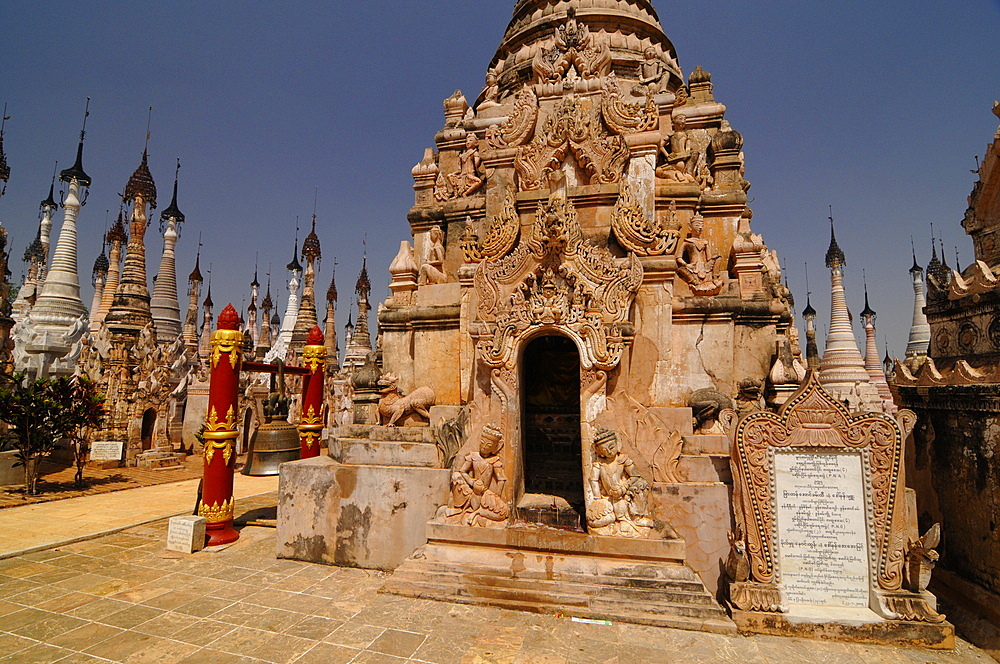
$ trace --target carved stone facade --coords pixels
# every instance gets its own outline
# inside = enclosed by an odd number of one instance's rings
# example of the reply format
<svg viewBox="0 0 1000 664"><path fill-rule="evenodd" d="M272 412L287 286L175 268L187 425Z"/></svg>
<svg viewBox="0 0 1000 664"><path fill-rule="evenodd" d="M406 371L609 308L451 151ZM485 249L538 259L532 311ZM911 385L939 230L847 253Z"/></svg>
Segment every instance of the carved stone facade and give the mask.
<svg viewBox="0 0 1000 664"><path fill-rule="evenodd" d="M333 483L331 469L377 483L387 473L437 505L425 514L433 542L403 566L448 563L443 549L465 541L501 557L532 549L525 543L541 537L552 556L585 549L598 560L629 560L639 576L664 571L654 564L640 572L643 556L689 571L707 598L720 584L720 566L729 552L730 499L729 444L719 430L694 431L691 394L708 389L731 401L744 383L764 392L780 349L795 346L792 316L777 264L751 229L741 151L744 139L728 125L708 74L697 67L686 81L649 0L603 0L595 3L518 0L507 33L486 72L486 86L472 105L460 91L444 100L444 124L413 170L415 202L408 215L412 237L404 239L390 269L392 295L378 308L380 370L393 375L401 398L416 397L426 385L435 395L429 421L438 452L433 463L398 442L424 435L419 417L394 427L377 426L369 413L375 402L355 400L355 425L331 431L331 463L302 465L316 486ZM321 509L377 514L405 498L382 490L377 500L354 495L310 513L315 530L279 531L279 546L290 552L329 524ZM406 511L371 526L367 538L395 542L377 554L356 544L355 564L396 567L401 561L389 522L417 521L417 503L406 499ZM711 599L691 614L726 631L735 628ZM344 541L347 525L325 533L326 556ZM802 377L780 374L784 390Z"/></svg>
<svg viewBox="0 0 1000 664"><path fill-rule="evenodd" d="M907 454L909 482L917 491L921 532L941 522L940 564L931 587L953 604L985 617L1000 628L995 608L1000 602L1000 529L993 526L1000 521L1000 468L995 460L1000 440L1000 320L1000 243L1000 128L987 146L962 224L972 238L975 251L974 262L960 271L944 271L936 257L928 264L926 317L930 330L930 346L926 355L907 352L907 361L895 363L893 382L904 407L914 410L920 419ZM992 111L1000 118L1000 104L995 104Z"/></svg>

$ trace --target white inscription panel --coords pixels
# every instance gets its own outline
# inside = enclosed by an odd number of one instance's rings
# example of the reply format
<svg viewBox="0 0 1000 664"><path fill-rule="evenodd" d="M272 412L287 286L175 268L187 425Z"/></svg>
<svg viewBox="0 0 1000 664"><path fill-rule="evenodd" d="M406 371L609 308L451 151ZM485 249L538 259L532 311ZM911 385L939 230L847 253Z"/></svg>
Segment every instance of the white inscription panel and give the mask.
<svg viewBox="0 0 1000 664"><path fill-rule="evenodd" d="M123 442L107 441L92 442L89 457L91 461L116 461L121 460L123 449Z"/></svg>
<svg viewBox="0 0 1000 664"><path fill-rule="evenodd" d="M847 607L869 607L868 539L865 514L864 481L861 456L855 453L809 453L775 453L779 568L789 604Z"/></svg>

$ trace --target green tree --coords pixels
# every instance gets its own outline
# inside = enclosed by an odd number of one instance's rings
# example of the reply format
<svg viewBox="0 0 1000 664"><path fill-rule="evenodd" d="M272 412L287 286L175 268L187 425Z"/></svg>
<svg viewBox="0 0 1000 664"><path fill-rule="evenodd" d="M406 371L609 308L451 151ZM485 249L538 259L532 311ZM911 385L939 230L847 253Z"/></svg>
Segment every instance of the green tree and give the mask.
<svg viewBox="0 0 1000 664"><path fill-rule="evenodd" d="M37 496L41 459L60 447L64 439L73 444L77 466L76 483L82 486L82 465L86 450L87 430L99 426L104 416L105 397L98 393L93 382L82 376L30 380L23 372L12 376L6 385L0 387L0 419L10 425L15 441L18 463L24 466L26 493Z"/></svg>

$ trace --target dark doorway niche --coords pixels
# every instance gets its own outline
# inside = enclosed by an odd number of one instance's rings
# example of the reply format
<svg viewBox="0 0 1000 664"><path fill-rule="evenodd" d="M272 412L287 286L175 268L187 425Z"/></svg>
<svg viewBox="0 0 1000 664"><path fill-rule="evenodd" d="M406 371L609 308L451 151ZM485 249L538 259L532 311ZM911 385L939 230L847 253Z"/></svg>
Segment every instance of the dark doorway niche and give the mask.
<svg viewBox="0 0 1000 664"><path fill-rule="evenodd" d="M156 417L156 411L152 408L147 408L143 414L142 418L141 433L140 437L141 441L142 450L145 451L152 449L153 445L153 436L155 431Z"/></svg>
<svg viewBox="0 0 1000 664"><path fill-rule="evenodd" d="M536 338L529 343L522 356L523 399L522 418L525 499L519 503L518 512L521 519L564 528L580 529L584 510L584 495L580 425L580 358L576 345L567 337L550 335Z"/></svg>

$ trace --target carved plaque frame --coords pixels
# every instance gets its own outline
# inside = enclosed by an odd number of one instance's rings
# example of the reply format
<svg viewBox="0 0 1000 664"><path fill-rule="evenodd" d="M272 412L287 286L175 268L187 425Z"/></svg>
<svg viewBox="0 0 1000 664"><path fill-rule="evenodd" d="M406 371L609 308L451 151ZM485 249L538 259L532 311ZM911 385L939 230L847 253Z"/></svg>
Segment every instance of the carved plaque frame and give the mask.
<svg viewBox="0 0 1000 664"><path fill-rule="evenodd" d="M745 417L735 426L731 461L733 468L736 524L745 537L751 582L780 588L780 570L776 569L777 547L776 491L773 455L778 452L858 452L862 456L871 591L892 592L901 589L905 556L903 457L903 442L916 421L912 411L900 410L896 420L882 413L850 413L845 406L823 389L815 372L810 372L802 386L782 408L779 415L759 411Z"/></svg>

